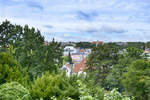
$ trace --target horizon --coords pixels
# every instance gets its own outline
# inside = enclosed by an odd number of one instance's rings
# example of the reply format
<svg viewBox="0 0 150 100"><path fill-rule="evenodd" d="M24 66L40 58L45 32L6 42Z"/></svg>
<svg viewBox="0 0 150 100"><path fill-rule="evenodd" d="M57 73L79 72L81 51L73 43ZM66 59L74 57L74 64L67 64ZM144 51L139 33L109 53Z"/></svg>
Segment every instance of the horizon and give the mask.
<svg viewBox="0 0 150 100"><path fill-rule="evenodd" d="M132 0L134 1L128 0L124 1L116 0L109 1L109 0L68 0L57 0L53 1L45 0L8 0L0 0L0 24L7 19L9 21L14 24L18 24L23 26L27 24L31 27L35 27L35 28L40 30L46 41L51 41L54 37L56 41L65 42L78 42L82 41L86 42L97 41L97 40L107 42L145 42L149 41L150 35L150 2L147 0Z"/></svg>

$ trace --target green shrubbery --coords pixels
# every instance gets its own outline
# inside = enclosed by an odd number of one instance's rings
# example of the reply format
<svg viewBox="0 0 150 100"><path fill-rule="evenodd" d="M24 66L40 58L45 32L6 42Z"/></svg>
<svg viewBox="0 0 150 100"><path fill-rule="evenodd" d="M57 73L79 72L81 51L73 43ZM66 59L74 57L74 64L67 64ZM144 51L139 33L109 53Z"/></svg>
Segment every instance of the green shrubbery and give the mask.
<svg viewBox="0 0 150 100"><path fill-rule="evenodd" d="M0 100L32 100L30 96L30 95L29 91L20 84L16 82L12 82L10 83L6 83L0 86Z"/></svg>
<svg viewBox="0 0 150 100"><path fill-rule="evenodd" d="M6 53L2 52L4 53L0 53L0 84L4 84L3 83L15 81L21 83L23 85L27 85L27 76L23 70L21 70L21 66L20 65L11 55L12 54Z"/></svg>
<svg viewBox="0 0 150 100"><path fill-rule="evenodd" d="M39 77L36 79L34 81L31 85L31 89L30 90L32 97L36 99L36 98L38 99L43 98L44 100L48 100L54 96L59 100L62 100L62 98L68 97L76 99L78 99L78 94L79 96L78 89L77 91L76 86L70 85L73 84L69 82L69 78L62 74L57 75L55 74L51 74L48 72L46 72L46 73L41 76L43 77Z"/></svg>

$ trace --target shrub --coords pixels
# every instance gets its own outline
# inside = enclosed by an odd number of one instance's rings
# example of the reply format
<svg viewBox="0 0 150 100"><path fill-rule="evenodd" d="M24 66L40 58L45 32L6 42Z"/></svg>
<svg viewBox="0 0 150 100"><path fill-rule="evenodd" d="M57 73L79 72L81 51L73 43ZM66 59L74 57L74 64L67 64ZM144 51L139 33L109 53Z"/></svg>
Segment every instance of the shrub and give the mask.
<svg viewBox="0 0 150 100"><path fill-rule="evenodd" d="M39 77L32 83L31 88L30 90L33 98L38 99L43 98L41 99L47 100L52 99L50 98L55 97L59 100L63 100L61 99L64 98L69 97L75 99L73 98L77 99L79 96L78 90L69 83L69 81L68 77L64 76L66 75L59 74L61 75L56 75L54 74L50 75L49 72L46 72L46 73L41 76L43 77Z"/></svg>
<svg viewBox="0 0 150 100"><path fill-rule="evenodd" d="M107 92L106 92L104 96L104 100L132 100L128 97L124 96L121 95L123 94L119 93L116 89L111 90L113 91Z"/></svg>
<svg viewBox="0 0 150 100"><path fill-rule="evenodd" d="M19 63L14 59L13 58L9 53L0 53L0 84L2 84L8 82L15 81L20 83L24 85L26 84L27 77L23 73L21 70L21 67Z"/></svg>
<svg viewBox="0 0 150 100"><path fill-rule="evenodd" d="M25 100L31 100L31 98L28 90L22 86L22 85L17 82L12 82L10 83L6 83L0 86L0 100L20 100L18 99Z"/></svg>

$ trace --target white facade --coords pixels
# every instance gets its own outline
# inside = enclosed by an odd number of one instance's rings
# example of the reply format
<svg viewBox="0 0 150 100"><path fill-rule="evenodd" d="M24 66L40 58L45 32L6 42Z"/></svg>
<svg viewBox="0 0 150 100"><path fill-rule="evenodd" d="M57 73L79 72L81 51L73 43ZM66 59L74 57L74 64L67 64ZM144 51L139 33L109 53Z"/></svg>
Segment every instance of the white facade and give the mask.
<svg viewBox="0 0 150 100"><path fill-rule="evenodd" d="M69 76L70 76L71 72L71 68L70 68L65 65L63 65L61 69L64 71L66 71L66 75Z"/></svg>
<svg viewBox="0 0 150 100"><path fill-rule="evenodd" d="M77 49L72 46L66 46L64 49L64 56L68 56L70 51L70 54L75 53L79 52L78 51L78 49Z"/></svg>

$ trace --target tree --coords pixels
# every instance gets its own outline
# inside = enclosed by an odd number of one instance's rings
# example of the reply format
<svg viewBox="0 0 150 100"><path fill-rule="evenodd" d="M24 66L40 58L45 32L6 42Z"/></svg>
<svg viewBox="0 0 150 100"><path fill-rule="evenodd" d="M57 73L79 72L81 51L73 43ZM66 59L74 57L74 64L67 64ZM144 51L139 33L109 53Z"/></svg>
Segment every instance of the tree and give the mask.
<svg viewBox="0 0 150 100"><path fill-rule="evenodd" d="M49 45L45 45L43 46L43 50L41 50L39 57L40 59L38 60L42 60L40 62L43 68L41 68L45 71L48 71L52 73L53 72L58 73L58 70L61 66L62 68L63 60L63 49L60 44L62 43L55 42L54 38L53 41L48 44Z"/></svg>
<svg viewBox="0 0 150 100"><path fill-rule="evenodd" d="M76 45L76 47L85 48L91 48L95 46L95 45L89 42L77 42Z"/></svg>
<svg viewBox="0 0 150 100"><path fill-rule="evenodd" d="M150 42L149 40L146 44L146 48L150 48Z"/></svg>
<svg viewBox="0 0 150 100"><path fill-rule="evenodd" d="M125 72L127 72L128 65L129 67L130 65L133 61L134 61L136 60L130 57L126 56L123 54L124 55L120 55L119 59L117 64L114 65L112 69L108 75L106 79L106 86L107 86L109 90L111 90L115 88L117 88L119 92L123 92L124 90L124 88L122 82L121 82L123 77L122 77Z"/></svg>
<svg viewBox="0 0 150 100"><path fill-rule="evenodd" d="M7 82L16 81L24 85L28 84L26 83L27 81L27 76L23 71L22 69L21 71L21 67L19 63L14 59L13 58L9 53L0 53L0 84L6 83Z"/></svg>
<svg viewBox="0 0 150 100"><path fill-rule="evenodd" d="M6 20L6 21L3 22L0 26L0 46L1 46L5 48L10 46L8 45L14 44L14 45L18 43L18 41L21 41L22 37L22 27L18 25L14 25L10 23L10 22Z"/></svg>
<svg viewBox="0 0 150 100"><path fill-rule="evenodd" d="M143 57L141 56L144 51L141 49L136 48L132 47L128 47L130 48L127 48L128 57L129 56L133 58L139 59Z"/></svg>
<svg viewBox="0 0 150 100"><path fill-rule="evenodd" d="M132 47L144 50L145 48L145 43L143 42L127 42L127 48L132 48Z"/></svg>
<svg viewBox="0 0 150 100"><path fill-rule="evenodd" d="M127 72L123 74L123 76L122 81L125 88L129 95L134 96L136 100L148 100L150 97L149 98L150 90L147 90L148 88L146 84L148 84L149 81L148 80L150 77L149 70L150 72L150 63L149 61L141 60L137 60L135 61L127 68Z"/></svg>
<svg viewBox="0 0 150 100"><path fill-rule="evenodd" d="M92 53L89 55L87 64L88 68L87 66L88 71L90 71L89 73L92 73L93 71L91 72L91 70L95 70L94 74L95 80L95 84L97 84L98 83L102 85L100 86L104 86L105 84L105 80L113 65L117 63L118 57L118 48L117 48L113 45L109 45L105 44L105 45L95 47L92 49Z"/></svg>
<svg viewBox="0 0 150 100"><path fill-rule="evenodd" d="M122 78L123 73L127 72L127 68L129 67L132 62L138 59L142 59L142 56L141 56L143 52L143 50L131 47L130 47L125 51L121 53L123 54L119 54L118 60L119 59L117 63L115 64L107 77L106 81L107 79L107 82L106 83L110 90L114 88L118 88L119 91L122 92L124 91L124 89L121 81L123 77Z"/></svg>
<svg viewBox="0 0 150 100"><path fill-rule="evenodd" d="M62 54L63 50L60 44L60 43L54 41L54 38L53 40L50 44L46 45L44 42L44 38L39 30L32 27L33 28L29 28L27 24L23 27L18 25L14 25L9 22L7 20L1 24L0 27L0 47L1 45L0 51L3 52L9 51L10 48L12 52L14 57L21 65L21 66L25 68L29 74L31 79L35 78L37 75L41 75L44 71L48 70L51 72L55 71L56 73L59 67L60 68L62 65L63 61Z"/></svg>

